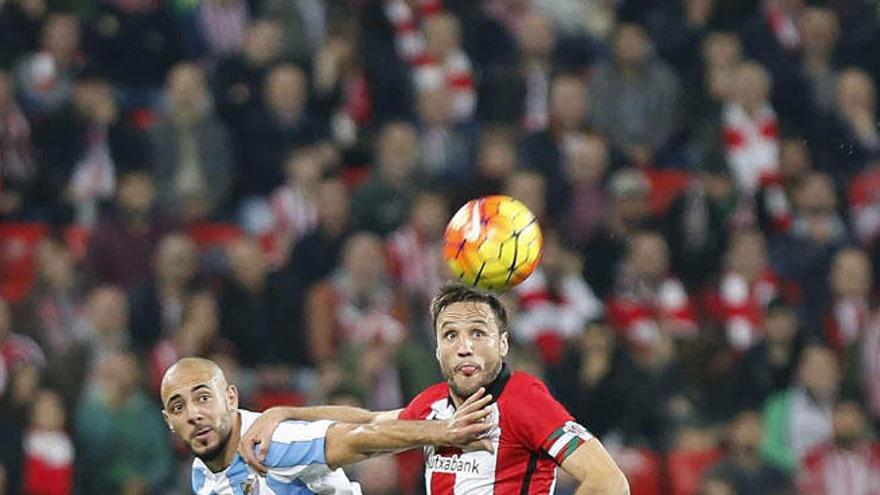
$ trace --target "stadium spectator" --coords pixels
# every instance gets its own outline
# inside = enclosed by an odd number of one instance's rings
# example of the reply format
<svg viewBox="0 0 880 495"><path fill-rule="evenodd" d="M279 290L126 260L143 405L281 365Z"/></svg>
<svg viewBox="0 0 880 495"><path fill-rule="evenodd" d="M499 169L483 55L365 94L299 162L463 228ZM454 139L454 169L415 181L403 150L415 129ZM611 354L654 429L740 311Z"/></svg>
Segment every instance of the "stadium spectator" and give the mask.
<svg viewBox="0 0 880 495"><path fill-rule="evenodd" d="M41 118L51 114L60 109L71 96L77 72L83 69L84 59L80 44L81 36L80 23L75 15L64 13L53 13L48 15L42 27L40 49L21 58L14 69L20 99L27 114L34 118Z"/></svg>
<svg viewBox="0 0 880 495"><path fill-rule="evenodd" d="M232 143L226 126L215 116L209 96L207 82L204 72L195 63L176 64L169 72L164 89L168 110L151 130L151 142L154 155L154 174L158 191L158 205L169 217L186 224L216 217L226 207L231 191L234 168Z"/></svg>
<svg viewBox="0 0 880 495"><path fill-rule="evenodd" d="M566 239L576 245L582 245L600 226L607 213L607 198L603 187L610 164L610 154L607 142L599 136L588 134L577 134L565 142L563 157L563 168L568 188L567 203L563 212Z"/></svg>
<svg viewBox="0 0 880 495"><path fill-rule="evenodd" d="M443 262L443 236L450 213L446 199L442 193L428 189L418 191L414 200L409 221L404 226L390 234L385 241L385 250L387 254L390 275L393 281L404 293L413 315L429 315L430 301L448 277L449 271ZM433 346L433 335L428 321L420 321L414 318L413 337L428 350Z"/></svg>
<svg viewBox="0 0 880 495"><path fill-rule="evenodd" d="M738 188L742 194L751 195L755 193L762 182L774 177L778 173L779 133L778 117L769 100L771 81L769 74L761 65L753 62L742 62L735 71L733 87L728 98L724 102L722 117L723 126L722 135L724 153Z"/></svg>
<svg viewBox="0 0 880 495"><path fill-rule="evenodd" d="M475 171L471 179L457 187L458 191L453 191L451 195L454 199L451 205L456 206L462 205L472 199L500 193L503 188L505 179L512 174L517 165L517 142L514 129L505 126L497 125L483 129L477 146Z"/></svg>
<svg viewBox="0 0 880 495"><path fill-rule="evenodd" d="M84 44L85 51L91 62L107 72L108 77L122 92L122 105L127 109L138 106L153 106L158 98L158 94L167 72L183 55L183 41L178 22L169 4L155 3L148 0L119 0L103 3L97 6L94 16L95 22Z"/></svg>
<svg viewBox="0 0 880 495"><path fill-rule="evenodd" d="M816 111L826 113L833 108L834 102L835 83L838 70L835 51L839 35L839 21L834 10L827 8L809 7L798 17L799 29L803 35L802 42L801 69L809 84L812 95L812 104Z"/></svg>
<svg viewBox="0 0 880 495"><path fill-rule="evenodd" d="M734 401L733 407L752 409L760 407L770 395L784 390L794 380L797 363L800 359L800 351L804 338L800 331L795 307L780 298L775 298L767 305L762 324L764 338L745 352L737 366L730 375L732 389L729 395Z"/></svg>
<svg viewBox="0 0 880 495"><path fill-rule="evenodd" d="M606 303L610 321L628 346L636 352L646 351L657 343L662 333L678 339L695 337L697 331L696 316L693 306L681 281L669 271L669 256L668 247L664 239L659 233L650 231L638 231L633 234L630 245L617 273L614 290Z"/></svg>
<svg viewBox="0 0 880 495"><path fill-rule="evenodd" d="M249 27L252 23L253 7L247 0L208 0L193 6L192 10L186 17L186 23L183 34L188 45L188 52L215 61L224 57L233 56L241 52L244 47Z"/></svg>
<svg viewBox="0 0 880 495"><path fill-rule="evenodd" d="M269 68L282 58L283 32L279 23L273 19L259 18L248 25L243 48L240 53L235 53L219 61L213 79L214 97L219 114L239 137L244 125L243 118L247 112L262 102L263 81Z"/></svg>
<svg viewBox="0 0 880 495"><path fill-rule="evenodd" d="M90 393L98 386L100 368L115 354L129 350L130 342L129 324L130 326L129 308L125 293L119 288L107 285L98 287L88 292L86 314L83 325L85 348L79 351L82 356L80 365L76 370L71 372L76 380L72 380L73 392L67 391L66 395L79 397L81 392Z"/></svg>
<svg viewBox="0 0 880 495"><path fill-rule="evenodd" d="M73 493L74 485L74 463L75 453L73 441L67 432L67 412L61 397L53 390L43 389L37 392L32 408L27 432L24 438L23 492L30 494L49 494L68 495Z"/></svg>
<svg viewBox="0 0 880 495"><path fill-rule="evenodd" d="M521 125L528 132L540 132L550 126L553 119L551 89L552 70L555 64L554 55L557 42L557 37L551 19L539 12L531 11L518 22L514 32L520 52L521 61L517 75L523 87L521 98L516 101L521 109L510 117L517 118L521 116L522 120ZM498 84L508 84L512 79L508 73Z"/></svg>
<svg viewBox="0 0 880 495"><path fill-rule="evenodd" d="M612 42L612 58L598 63L590 83L591 117L597 128L607 135L611 143L626 158L628 166L649 167L664 162L663 153L678 129L680 117L678 109L680 88L677 76L663 61L651 55L650 40L642 26L630 23L622 23L617 26Z"/></svg>
<svg viewBox="0 0 880 495"><path fill-rule="evenodd" d="M308 111L309 99L308 81L303 70L297 66L289 63L280 63L267 72L262 87L263 105L249 111L244 119L240 137L237 176L243 197L268 195L283 182L283 163L290 149L317 142L327 134L325 118Z"/></svg>
<svg viewBox="0 0 880 495"><path fill-rule="evenodd" d="M605 299L612 291L618 266L623 257L627 243L633 234L640 229L656 227L658 222L652 216L649 199L652 186L644 173L633 169L622 169L611 176L607 186L609 201L607 215L602 224L584 244L578 247L584 259L590 261L584 264L584 277L600 299Z"/></svg>
<svg viewBox="0 0 880 495"><path fill-rule="evenodd" d="M25 205L27 190L36 178L37 168L31 137L31 126L15 99L15 85L11 75L0 67L0 122L4 128L0 137L0 220L13 219L20 216Z"/></svg>
<svg viewBox="0 0 880 495"><path fill-rule="evenodd" d="M340 268L310 291L307 303L307 343L311 360L323 373L340 373L339 379L363 388L370 408L380 410L398 407L403 401L399 372L395 365L396 352L407 334L405 307L397 290L390 282L385 264L380 237L369 233L358 233L347 239L343 253Z"/></svg>
<svg viewBox="0 0 880 495"><path fill-rule="evenodd" d="M791 489L789 476L778 468L771 465L762 459L760 448L763 440L764 432L760 414L754 410L746 409L737 414L727 428L728 443L727 448L727 455L707 472L706 477L723 479L731 484L736 494L757 493L772 495L784 495L790 493Z"/></svg>
<svg viewBox="0 0 880 495"><path fill-rule="evenodd" d="M80 489L90 493L129 493L140 494L151 493L168 484L172 474L169 435L160 415L155 412L156 407L139 388L140 375L138 360L132 353L118 352L108 357L100 366L95 390L85 396L76 410L75 425L78 460L77 484Z"/></svg>
<svg viewBox="0 0 880 495"><path fill-rule="evenodd" d="M226 251L229 274L224 281L219 297L220 315L220 334L235 345L240 363L246 367L254 367L272 362L279 358L273 351L287 345L293 345L288 336L291 332L292 319L287 313L288 291L279 274L269 272L259 246L254 239L243 238L232 242Z"/></svg>
<svg viewBox="0 0 880 495"><path fill-rule="evenodd" d="M210 292L200 292L192 297L183 312L180 328L171 334L159 340L149 353L150 378L150 389L158 393L161 383L161 379L166 369L182 357L189 356L206 356L211 351L215 350L219 334L220 317L217 299Z"/></svg>
<svg viewBox="0 0 880 495"><path fill-rule="evenodd" d="M768 262L767 248L764 238L758 230L746 230L733 235L724 258L724 268L716 291L712 298L710 310L718 323L722 325L728 345L737 353L743 352L762 339L764 313L769 303L775 298L782 295L781 283Z"/></svg>
<svg viewBox="0 0 880 495"><path fill-rule="evenodd" d="M544 366L558 365L567 343L577 338L587 323L602 317L603 307L583 278L581 262L576 253L564 245L557 231L544 230L544 249L541 266L525 281L514 289L518 308L516 320L511 324L514 342L524 346L537 349Z"/></svg>
<svg viewBox="0 0 880 495"><path fill-rule="evenodd" d="M833 417L833 437L829 442L816 446L806 456L797 477L798 493L805 495L854 494L872 493L880 489L880 445L872 439L868 430L864 411L858 401L844 400L835 405Z"/></svg>
<svg viewBox="0 0 880 495"><path fill-rule="evenodd" d="M377 139L370 178L355 191L352 201L353 224L358 228L384 235L400 227L405 221L412 203L413 193L411 188L416 178L418 154L417 133L413 126L400 120L384 124Z"/></svg>
<svg viewBox="0 0 880 495"><path fill-rule="evenodd" d="M271 212L271 224L268 230L274 243L270 262L277 266L287 261L291 250L298 240L315 229L318 223L317 199L323 176L328 167L319 147L309 146L293 149L284 162L285 183L275 190L268 199Z"/></svg>
<svg viewBox="0 0 880 495"><path fill-rule="evenodd" d="M79 74L70 103L34 127L33 142L40 151L38 163L41 171L32 197L43 209L41 219L57 222L69 222L73 219L84 227L92 227L98 218L99 205L113 197L120 173L126 170L146 168L149 163L148 142L130 124L116 103L110 82L92 69ZM71 216L70 208L75 208L75 216Z"/></svg>
<svg viewBox="0 0 880 495"><path fill-rule="evenodd" d="M601 320L586 323L580 335L570 341L562 361L556 366L551 367L548 373L548 383L561 402L580 420L590 424L591 431L600 438L609 438L615 435L637 441L643 439L642 434L652 412L645 406L650 397L638 371L628 354L619 344L610 325Z"/></svg>
<svg viewBox="0 0 880 495"><path fill-rule="evenodd" d="M780 141L779 162L779 175L764 182L760 187L755 198L756 212L758 225L766 235L783 234L790 230L792 222L794 200L793 196L801 179L813 170L813 162L810 151L805 140L796 136L784 136Z"/></svg>
<svg viewBox="0 0 880 495"><path fill-rule="evenodd" d="M799 363L795 382L786 390L771 395L763 405L763 419L765 434L761 450L768 462L790 474L796 473L809 451L832 437L832 411L839 389L841 379L839 366L834 352L824 346L812 345L804 349Z"/></svg>
<svg viewBox="0 0 880 495"><path fill-rule="evenodd" d="M417 92L432 91L443 87L448 93L444 93L444 99L452 106L449 110L449 119L454 122L469 122L477 105L473 69L470 59L461 47L461 24L453 14L445 12L428 17L424 23L425 55L415 64L414 79Z"/></svg>
<svg viewBox="0 0 880 495"><path fill-rule="evenodd" d="M454 185L466 182L473 176L474 141L477 131L473 126L465 123L456 124L453 119L453 96L448 88L441 87L433 88L425 87L420 90L417 96L417 112L419 128L420 170L428 182L433 183Z"/></svg>
<svg viewBox="0 0 880 495"><path fill-rule="evenodd" d="M156 192L153 176L145 171L130 171L121 175L116 190L115 204L105 214L90 234L85 264L88 273L95 283L116 285L128 290L146 281L150 273L150 263L160 239L170 230L171 226L154 208Z"/></svg>
<svg viewBox="0 0 880 495"><path fill-rule="evenodd" d="M37 48L39 39L40 28L47 14L47 3L42 0L22 0L4 4L0 9L0 32L2 32L2 39L0 43L0 66L8 67L22 54Z"/></svg>
<svg viewBox="0 0 880 495"><path fill-rule="evenodd" d="M723 161L703 161L687 186L672 202L663 219L663 232L669 244L672 272L678 275L690 290L697 290L710 283L720 270L724 252L729 239L728 229L733 223L741 203L734 184Z"/></svg>
<svg viewBox="0 0 880 495"><path fill-rule="evenodd" d="M569 137L583 131L587 125L590 108L590 101L584 82L574 75L562 74L553 78L549 92L549 124L546 129L535 132L522 140L520 150L522 165L543 175L548 184L548 196L553 199L549 206L549 214L555 218L561 215L564 206L566 186L563 168L563 157L564 147Z"/></svg>
<svg viewBox="0 0 880 495"><path fill-rule="evenodd" d="M520 201L530 210L540 223L547 224L550 219L547 213L547 188L545 176L537 172L528 170L519 170L508 176L504 184L503 193Z"/></svg>
<svg viewBox="0 0 880 495"><path fill-rule="evenodd" d="M131 318L131 343L135 350L145 351L152 347L161 337L170 334L179 328L183 309L192 295L197 291L198 281L198 255L196 245L190 237L179 233L172 233L163 237L159 242L151 260L152 274L147 280L133 289L130 294Z"/></svg>
<svg viewBox="0 0 880 495"><path fill-rule="evenodd" d="M878 124L876 97L877 92L875 84L867 72L857 68L848 68L840 72L836 79L834 90L834 102L831 113L816 121L817 127L813 135L813 143L817 150L817 167L831 175L839 185L843 186L851 178L864 170L867 164L880 157L880 128Z"/></svg>
<svg viewBox="0 0 880 495"><path fill-rule="evenodd" d="M870 305L872 293L872 268L870 260L864 251L854 248L848 248L835 253L829 275L832 297L827 306L823 320L824 331L823 336L830 346L841 358L852 351L852 346L864 336L870 323Z"/></svg>

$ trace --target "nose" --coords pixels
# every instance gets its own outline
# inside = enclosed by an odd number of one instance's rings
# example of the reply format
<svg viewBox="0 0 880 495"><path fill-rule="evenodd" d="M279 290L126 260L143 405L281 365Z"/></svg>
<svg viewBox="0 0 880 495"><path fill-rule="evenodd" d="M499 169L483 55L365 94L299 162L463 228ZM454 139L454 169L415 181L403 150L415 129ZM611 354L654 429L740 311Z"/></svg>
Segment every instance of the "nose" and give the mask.
<svg viewBox="0 0 880 495"><path fill-rule="evenodd" d="M457 354L462 357L469 356L473 354L473 342L469 338L465 337L459 340L457 348Z"/></svg>
<svg viewBox="0 0 880 495"><path fill-rule="evenodd" d="M198 408L196 404L189 402L186 407L187 417L187 421L191 424L195 424L199 423L203 416L200 409Z"/></svg>

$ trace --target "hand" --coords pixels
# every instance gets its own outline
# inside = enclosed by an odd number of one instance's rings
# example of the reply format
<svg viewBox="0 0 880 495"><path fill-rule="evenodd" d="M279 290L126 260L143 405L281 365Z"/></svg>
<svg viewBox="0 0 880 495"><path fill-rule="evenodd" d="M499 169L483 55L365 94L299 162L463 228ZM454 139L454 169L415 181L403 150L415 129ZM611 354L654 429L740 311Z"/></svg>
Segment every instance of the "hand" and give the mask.
<svg viewBox="0 0 880 495"><path fill-rule="evenodd" d="M266 456L270 443L272 435L279 424L285 420L289 419L289 415L284 412L281 408L270 408L261 414L250 427L241 437L238 448L238 452L247 464L263 476L267 475L267 469L264 464ZM258 450L255 450L259 444Z"/></svg>
<svg viewBox="0 0 880 495"><path fill-rule="evenodd" d="M490 394L485 395L485 389L482 387L473 394L459 407L454 415L446 423L446 430L442 445L464 448L470 450L485 450L489 452L494 452L492 442L484 437L494 426L491 422L486 421L491 412L488 406L492 399Z"/></svg>

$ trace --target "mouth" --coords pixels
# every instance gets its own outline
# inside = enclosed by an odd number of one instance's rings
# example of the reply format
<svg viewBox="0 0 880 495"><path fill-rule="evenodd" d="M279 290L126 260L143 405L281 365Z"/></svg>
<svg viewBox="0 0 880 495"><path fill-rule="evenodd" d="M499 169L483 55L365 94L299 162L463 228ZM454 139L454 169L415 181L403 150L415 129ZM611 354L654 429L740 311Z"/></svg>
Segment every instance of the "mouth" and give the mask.
<svg viewBox="0 0 880 495"><path fill-rule="evenodd" d="M479 372L481 368L478 365L470 363L466 363L460 365L456 367L456 371L462 374L467 377L473 376Z"/></svg>
<svg viewBox="0 0 880 495"><path fill-rule="evenodd" d="M208 436L212 430L212 428L208 426L203 427L199 428L192 434L192 439L197 440L205 440Z"/></svg>

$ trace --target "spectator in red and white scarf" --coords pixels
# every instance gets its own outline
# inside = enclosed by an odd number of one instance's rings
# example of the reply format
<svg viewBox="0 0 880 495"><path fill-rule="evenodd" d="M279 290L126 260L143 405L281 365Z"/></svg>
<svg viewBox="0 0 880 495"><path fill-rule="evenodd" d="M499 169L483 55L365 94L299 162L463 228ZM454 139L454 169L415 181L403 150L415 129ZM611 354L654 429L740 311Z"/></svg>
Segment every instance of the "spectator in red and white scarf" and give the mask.
<svg viewBox="0 0 880 495"><path fill-rule="evenodd" d="M758 190L755 202L758 223L763 232L768 235L788 232L791 227L793 218L793 194L799 181L812 170L812 159L805 141L798 137L790 136L782 139L780 144L779 161L779 175L764 182Z"/></svg>
<svg viewBox="0 0 880 495"><path fill-rule="evenodd" d="M424 190L417 194L413 202L409 222L401 228L390 234L385 242L385 249L388 259L391 278L402 287L408 298L417 305L419 314L428 314L431 300L448 277L448 271L442 257L444 231L449 215L449 207L443 194L429 190ZM429 331L425 334L433 339L433 332Z"/></svg>
<svg viewBox="0 0 880 495"><path fill-rule="evenodd" d="M44 389L37 392L31 411L29 428L24 437L23 493L37 495L68 495L73 493L74 463L75 452L71 436L65 431L67 414L61 397L54 391Z"/></svg>
<svg viewBox="0 0 880 495"><path fill-rule="evenodd" d="M541 266L513 291L518 299L519 311L512 324L514 338L520 343L538 348L543 362L549 366L558 365L568 342L579 336L588 322L601 318L604 308L581 274L581 261L575 253L564 246L556 231L545 231L544 251Z"/></svg>
<svg viewBox="0 0 880 495"><path fill-rule="evenodd" d="M669 272L669 254L666 242L660 234L652 231L641 231L634 234L623 263L618 272L615 291L606 304L610 320L632 345L642 349L651 348L660 338L661 333L680 338L689 338L696 335L697 329L693 307L684 286L679 279Z"/></svg>
<svg viewBox="0 0 880 495"><path fill-rule="evenodd" d="M24 114L15 101L15 90L12 78L6 71L0 69L0 219L13 217L23 206L23 197L28 185L36 174L36 165L34 161L34 150L31 142L30 125Z"/></svg>
<svg viewBox="0 0 880 495"><path fill-rule="evenodd" d="M476 105L476 92L474 86L473 70L471 62L461 45L461 24L453 14L441 13L430 17L425 20L423 28L426 44L426 48L422 57L414 62L415 87L419 92L443 87L447 89L452 99L452 118L458 122L466 122L472 119Z"/></svg>
<svg viewBox="0 0 880 495"><path fill-rule="evenodd" d="M725 258L725 271L721 279L716 293L712 298L711 309L717 321L723 325L728 344L737 352L742 352L762 339L764 313L769 303L779 294L780 288L779 282L768 264L767 250L764 238L759 231L751 230L734 234Z"/></svg>
<svg viewBox="0 0 880 495"><path fill-rule="evenodd" d="M769 98L771 83L769 73L760 65L753 62L745 62L736 70L734 87L730 99L725 101L722 115L723 123L723 139L725 154L735 180L740 191L748 195L753 194L764 181L776 176L778 171L779 135L777 115L770 103Z"/></svg>
<svg viewBox="0 0 880 495"><path fill-rule="evenodd" d="M864 412L858 401L846 400L835 405L833 416L833 440L816 447L806 455L797 477L798 494L805 495L874 495L880 492L880 443L871 440Z"/></svg>
<svg viewBox="0 0 880 495"><path fill-rule="evenodd" d="M824 335L829 345L842 357L866 332L870 322L870 302L872 282L872 264L867 255L860 249L850 248L837 253L832 262L830 276L830 284L833 299L824 316Z"/></svg>

